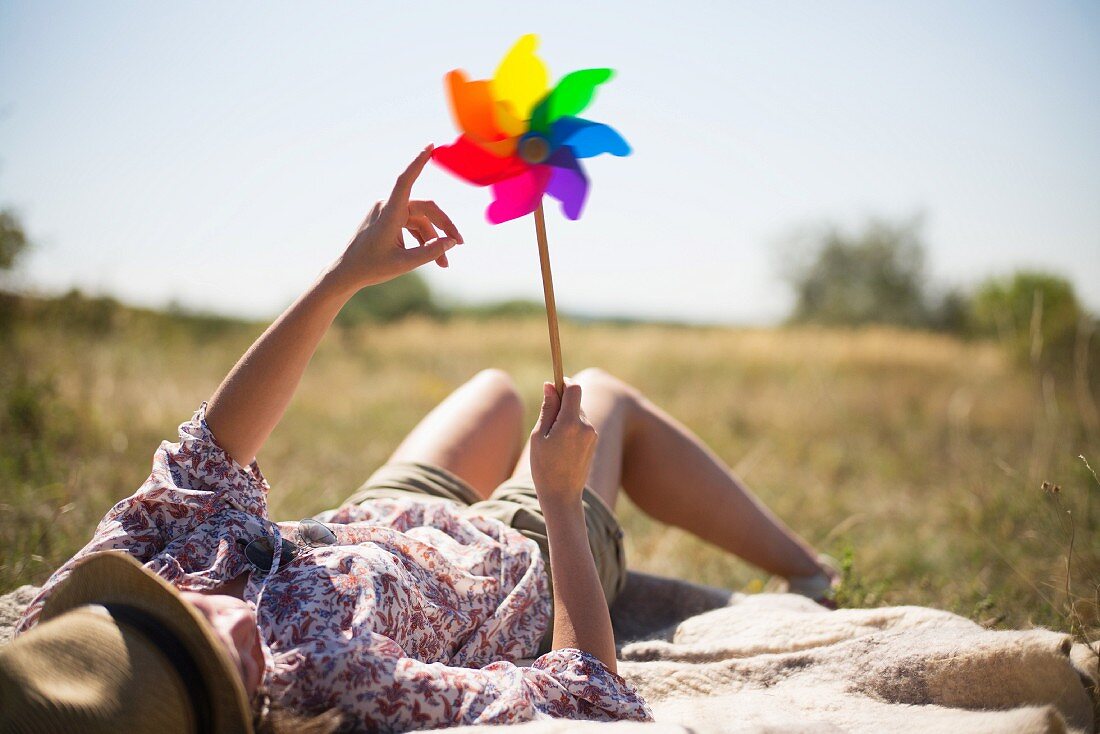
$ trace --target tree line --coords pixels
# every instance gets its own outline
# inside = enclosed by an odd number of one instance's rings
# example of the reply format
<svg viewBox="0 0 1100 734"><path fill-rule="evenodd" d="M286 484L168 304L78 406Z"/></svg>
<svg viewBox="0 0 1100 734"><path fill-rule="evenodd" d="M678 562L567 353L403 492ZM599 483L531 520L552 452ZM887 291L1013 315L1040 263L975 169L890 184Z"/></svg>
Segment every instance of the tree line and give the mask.
<svg viewBox="0 0 1100 734"><path fill-rule="evenodd" d="M783 275L796 296L789 319L791 323L849 327L876 324L945 331L966 337L983 336L999 338L1019 357L1031 360L1064 358L1077 348L1082 339L1089 343L1097 322L1083 307L1070 281L1054 273L1027 270L991 277L971 287L939 287L928 277L926 248L919 218L896 223L874 218L854 232L831 226L793 237Z"/></svg>
<svg viewBox="0 0 1100 734"><path fill-rule="evenodd" d="M788 242L781 274L792 289L795 301L787 322L838 327L856 327L875 324L950 332L965 337L996 337L1019 356L1034 361L1045 357L1058 359L1078 349L1082 339L1090 343L1096 321L1083 307L1070 281L1056 274L1026 270L990 278L970 288L937 286L928 276L926 247L919 218L897 222L873 218L854 232L833 225L803 232ZM475 306L441 303L422 276L415 272L358 293L341 312L338 322L346 327L368 322L389 322L413 315L438 318L455 315L482 317L540 315L541 302L518 300ZM0 274L11 270L31 245L15 213L0 210ZM77 312L85 301L91 311L109 310L118 303L109 298L89 299L74 291L62 297ZM0 333L12 316L12 296L0 292Z"/></svg>

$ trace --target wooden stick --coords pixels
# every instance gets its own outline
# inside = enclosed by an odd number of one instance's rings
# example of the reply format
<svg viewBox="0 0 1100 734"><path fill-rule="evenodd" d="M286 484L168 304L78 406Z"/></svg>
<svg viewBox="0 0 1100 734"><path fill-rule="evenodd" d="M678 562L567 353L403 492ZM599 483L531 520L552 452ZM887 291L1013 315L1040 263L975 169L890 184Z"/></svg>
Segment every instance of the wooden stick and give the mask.
<svg viewBox="0 0 1100 734"><path fill-rule="evenodd" d="M548 249L543 206L541 200L534 214L536 232L540 257L545 305L547 317L555 384L557 390L560 396L564 389L564 381L556 305Z"/></svg>

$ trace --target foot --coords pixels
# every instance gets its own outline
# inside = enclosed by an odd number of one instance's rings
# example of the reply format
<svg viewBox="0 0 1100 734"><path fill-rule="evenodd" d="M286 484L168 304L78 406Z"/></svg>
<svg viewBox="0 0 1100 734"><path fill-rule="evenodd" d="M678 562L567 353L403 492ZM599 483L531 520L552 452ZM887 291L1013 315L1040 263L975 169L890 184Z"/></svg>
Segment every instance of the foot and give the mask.
<svg viewBox="0 0 1100 734"><path fill-rule="evenodd" d="M820 569L817 573L807 576L797 576L789 577L779 583L779 590L804 596L830 609L836 609L835 593L840 581L837 561L829 556L822 554L817 559Z"/></svg>

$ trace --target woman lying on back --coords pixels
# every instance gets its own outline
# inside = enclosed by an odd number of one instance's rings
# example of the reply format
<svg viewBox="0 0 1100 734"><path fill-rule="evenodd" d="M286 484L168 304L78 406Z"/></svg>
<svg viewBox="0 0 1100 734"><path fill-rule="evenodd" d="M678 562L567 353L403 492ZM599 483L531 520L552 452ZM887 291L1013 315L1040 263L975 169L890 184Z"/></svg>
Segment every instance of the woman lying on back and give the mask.
<svg viewBox="0 0 1100 734"><path fill-rule="evenodd" d="M388 201L377 203L344 252L260 337L179 432L179 441L161 443L144 486L108 511L90 543L53 575L24 615L16 642L0 652L0 726L70 726L80 730L223 731L278 728L276 710L321 718L292 725L329 728L338 720L352 731L395 731L477 723L508 723L544 717L645 720L652 716L645 703L617 673L609 604L626 582L621 530L613 512L620 486L648 514L683 528L791 581L792 588L823 598L833 582L807 545L785 528L695 436L630 387L599 370L584 370L559 394L546 384L540 417L523 448L522 405L509 378L499 371L485 370L451 395L414 429L387 463L340 507L299 522L272 522L267 515L267 484L254 458L280 420L315 349L343 304L360 289L395 277L434 260L442 267L461 236L447 215L431 201L410 200L411 187L430 156L429 147L400 176ZM409 230L419 245L406 250L402 230Z"/></svg>

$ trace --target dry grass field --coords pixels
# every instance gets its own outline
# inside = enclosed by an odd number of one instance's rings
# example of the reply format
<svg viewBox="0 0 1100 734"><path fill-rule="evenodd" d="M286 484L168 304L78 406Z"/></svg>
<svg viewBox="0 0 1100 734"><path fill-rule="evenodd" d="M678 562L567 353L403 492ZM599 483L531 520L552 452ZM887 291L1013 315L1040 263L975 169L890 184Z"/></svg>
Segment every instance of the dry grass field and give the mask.
<svg viewBox="0 0 1100 734"><path fill-rule="evenodd" d="M1043 625L1097 635L1097 585L1100 581L1100 486L1080 455L1100 469L1100 449L1094 395L1083 380L1040 375L1011 363L996 344L893 330L826 331L564 324L562 336L567 372L596 364L633 383L702 436L787 522L820 548L845 561L843 605L918 604L947 608L993 626ZM0 392L0 593L24 583L38 583L84 543L106 508L141 485L154 450L207 396L264 325L169 319L159 314L122 310L102 323L74 324L44 313L16 322L3 345ZM258 459L272 485L271 508L276 519L301 517L335 505L379 465L420 417L457 385L481 368L498 365L512 373L527 400L531 423L549 366L544 321L415 321L332 332L321 346L290 409ZM627 503L621 506L633 568L753 591L766 580L760 572L682 533L655 523Z"/></svg>

